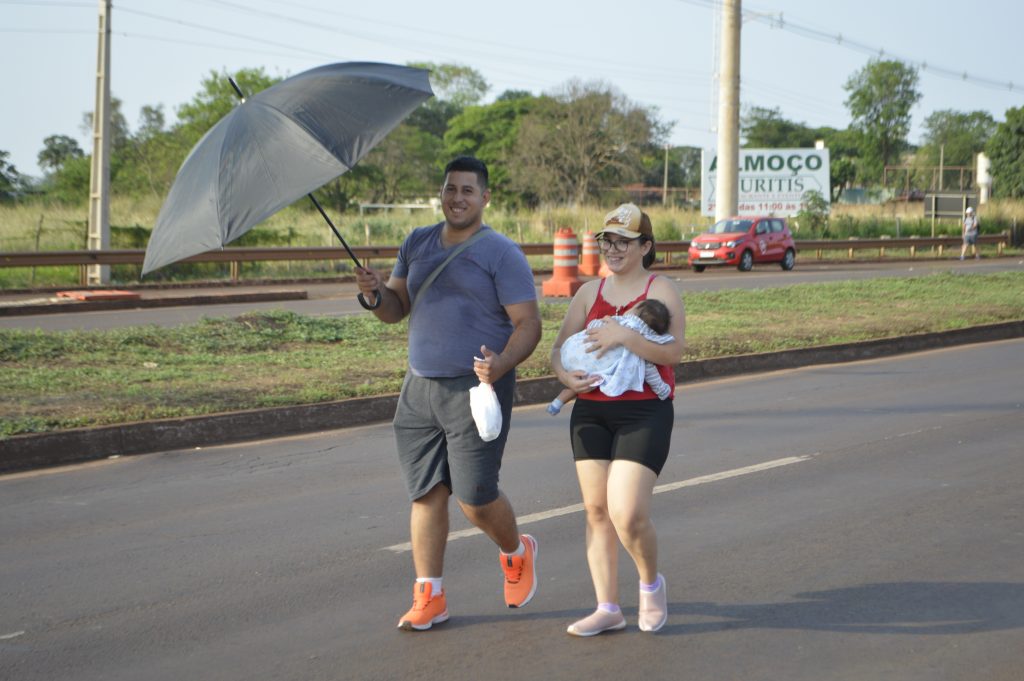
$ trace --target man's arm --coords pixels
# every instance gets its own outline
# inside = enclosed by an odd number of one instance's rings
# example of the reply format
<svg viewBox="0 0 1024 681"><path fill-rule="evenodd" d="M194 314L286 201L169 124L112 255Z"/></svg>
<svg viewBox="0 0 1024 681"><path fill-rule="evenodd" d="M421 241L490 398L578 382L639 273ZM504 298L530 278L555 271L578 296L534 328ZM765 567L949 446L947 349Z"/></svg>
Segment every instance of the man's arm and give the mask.
<svg viewBox="0 0 1024 681"><path fill-rule="evenodd" d="M370 268L358 268L356 272L356 278L360 291L368 302L375 302L378 291L382 298L380 306L371 311L379 320L386 323L398 323L410 312L411 304L405 279L391 275L386 285L382 285L382 280L378 272Z"/></svg>
<svg viewBox="0 0 1024 681"><path fill-rule="evenodd" d="M526 302L508 305L504 307L513 325L513 331L505 347L498 355L488 348L481 346L482 360L474 361L474 370L481 383L494 383L530 356L538 344L541 337L541 323L538 304L535 299Z"/></svg>

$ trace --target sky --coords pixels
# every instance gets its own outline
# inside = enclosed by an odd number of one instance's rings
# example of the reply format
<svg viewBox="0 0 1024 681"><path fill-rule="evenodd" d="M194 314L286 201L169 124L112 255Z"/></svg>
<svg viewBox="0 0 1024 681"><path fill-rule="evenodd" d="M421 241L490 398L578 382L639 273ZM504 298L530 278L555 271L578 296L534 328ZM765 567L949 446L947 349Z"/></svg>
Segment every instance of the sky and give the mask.
<svg viewBox="0 0 1024 681"><path fill-rule="evenodd" d="M673 124L669 143L712 149L716 146L716 29L721 10L717 0L518 0L511 2L438 3L409 0L294 0L115 0L111 16L111 89L133 131L138 125L141 107L162 105L168 123L175 121L177 109L200 92L202 80L211 74L260 67L273 76L288 76L329 62L352 61L460 63L478 70L490 85L485 103L509 89L556 93L571 80L608 83L635 103L655 108L660 120ZM936 110L987 111L1000 122L1008 108L1024 106L1024 60L1019 55L1019 30L1024 21L1024 4L1017 0L992 0L985 4L926 0L763 0L743 3L744 19L741 36L741 107L779 108L785 118L814 126L848 127L850 121L843 84L872 58L897 58L919 69L921 99L912 112L911 143L920 143L923 119ZM99 1L0 0L0 38L6 63L0 111L0 148L21 174L41 176L36 160L47 136L58 134L75 138L87 153L91 152L90 131L82 129L84 115L94 106Z"/></svg>

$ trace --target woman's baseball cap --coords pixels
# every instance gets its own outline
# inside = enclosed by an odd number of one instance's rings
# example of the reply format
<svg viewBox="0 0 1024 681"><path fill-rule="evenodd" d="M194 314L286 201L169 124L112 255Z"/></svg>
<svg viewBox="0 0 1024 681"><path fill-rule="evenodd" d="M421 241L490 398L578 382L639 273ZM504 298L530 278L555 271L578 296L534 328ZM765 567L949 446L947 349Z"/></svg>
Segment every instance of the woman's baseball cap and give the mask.
<svg viewBox="0 0 1024 681"><path fill-rule="evenodd" d="M632 239L643 236L653 240L653 229L649 216L632 203L624 203L606 215L604 222L604 228L594 236L600 236L604 234L614 234Z"/></svg>

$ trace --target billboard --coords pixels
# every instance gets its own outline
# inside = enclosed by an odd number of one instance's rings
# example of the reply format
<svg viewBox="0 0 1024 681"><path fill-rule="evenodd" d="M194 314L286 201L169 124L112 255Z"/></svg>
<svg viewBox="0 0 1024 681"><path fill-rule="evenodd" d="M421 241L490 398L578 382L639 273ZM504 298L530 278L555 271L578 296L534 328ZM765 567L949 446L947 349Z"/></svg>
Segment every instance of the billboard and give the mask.
<svg viewBox="0 0 1024 681"><path fill-rule="evenodd" d="M820 192L826 202L830 202L829 163L829 149L797 148L793 149L743 149L739 150L738 181L738 215L763 215L790 216L800 211L804 193L813 190ZM714 150L703 150L702 155L701 210L703 215L714 216L716 203L717 155Z"/></svg>

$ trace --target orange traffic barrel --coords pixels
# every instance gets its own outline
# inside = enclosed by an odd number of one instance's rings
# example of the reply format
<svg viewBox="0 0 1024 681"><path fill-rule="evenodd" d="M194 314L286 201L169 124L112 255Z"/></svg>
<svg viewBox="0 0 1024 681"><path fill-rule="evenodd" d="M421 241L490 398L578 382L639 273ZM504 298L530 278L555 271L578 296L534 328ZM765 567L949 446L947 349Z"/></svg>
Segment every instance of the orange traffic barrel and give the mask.
<svg viewBox="0 0 1024 681"><path fill-rule="evenodd" d="M586 231L583 236L582 247L582 254L579 269L580 274L591 276L595 276L599 273L601 262L600 253L597 241L594 235L591 231Z"/></svg>
<svg viewBox="0 0 1024 681"><path fill-rule="evenodd" d="M572 297L582 284L578 276L578 241L572 229L564 228L556 232L554 240L554 263L552 277L542 283L542 296Z"/></svg>

